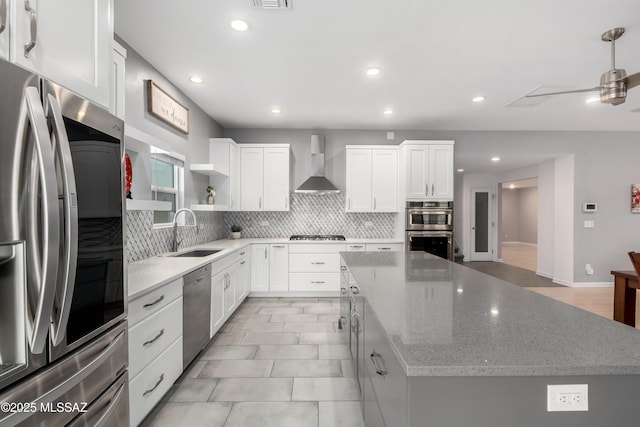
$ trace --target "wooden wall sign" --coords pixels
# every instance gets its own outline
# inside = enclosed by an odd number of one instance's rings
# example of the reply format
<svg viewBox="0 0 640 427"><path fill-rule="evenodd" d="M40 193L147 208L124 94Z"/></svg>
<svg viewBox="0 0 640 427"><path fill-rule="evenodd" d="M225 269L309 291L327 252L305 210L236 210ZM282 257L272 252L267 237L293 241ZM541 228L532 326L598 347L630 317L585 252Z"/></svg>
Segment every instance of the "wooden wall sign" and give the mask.
<svg viewBox="0 0 640 427"><path fill-rule="evenodd" d="M189 134L189 112L188 108L181 104L169 95L151 80L147 80L147 87L148 109L149 113L184 133Z"/></svg>

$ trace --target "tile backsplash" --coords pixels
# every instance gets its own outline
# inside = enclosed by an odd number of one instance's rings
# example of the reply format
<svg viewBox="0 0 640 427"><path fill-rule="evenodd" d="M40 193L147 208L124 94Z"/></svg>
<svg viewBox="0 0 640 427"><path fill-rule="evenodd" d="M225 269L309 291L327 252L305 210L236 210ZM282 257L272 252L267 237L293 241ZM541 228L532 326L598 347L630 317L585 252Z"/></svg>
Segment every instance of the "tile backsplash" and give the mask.
<svg viewBox="0 0 640 427"><path fill-rule="evenodd" d="M229 237L231 225L237 224L243 227L242 236L248 238L288 237L294 234L342 234L349 238L393 238L398 213L344 213L345 201L344 194L313 195L291 194L289 212L211 212L195 211L199 230L192 227L178 227L178 240L182 240L179 247L183 248ZM170 251L172 236L172 228L153 228L153 211L128 211L127 216L128 261L132 262L155 256ZM372 227L366 227L364 222L372 222Z"/></svg>
<svg viewBox="0 0 640 427"><path fill-rule="evenodd" d="M224 219L228 230L232 224L237 224L243 227L242 236L252 238L285 237L295 234L341 234L351 238L393 238L398 214L394 213L345 213L345 196L341 194L319 195L294 194L290 195L290 211L280 212L225 212ZM371 222L373 227L366 227L364 222Z"/></svg>
<svg viewBox="0 0 640 427"><path fill-rule="evenodd" d="M127 211L127 224L128 261L133 262L171 251L172 227L158 228L153 229L153 211ZM188 247L227 237L229 233L224 221L222 212L211 212L195 211L198 227L178 226L178 241L182 240L178 248Z"/></svg>

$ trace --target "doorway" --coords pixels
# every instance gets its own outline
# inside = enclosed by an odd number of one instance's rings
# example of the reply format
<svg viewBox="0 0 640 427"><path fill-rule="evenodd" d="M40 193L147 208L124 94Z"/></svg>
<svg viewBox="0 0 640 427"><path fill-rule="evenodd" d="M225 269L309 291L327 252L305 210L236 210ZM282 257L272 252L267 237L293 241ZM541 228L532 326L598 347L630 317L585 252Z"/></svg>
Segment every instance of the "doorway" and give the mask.
<svg viewBox="0 0 640 427"><path fill-rule="evenodd" d="M471 244L470 261L492 261L493 257L493 246L492 242L494 225L492 208L493 202L493 197L492 190L488 188L479 188L475 189L471 189Z"/></svg>
<svg viewBox="0 0 640 427"><path fill-rule="evenodd" d="M500 252L503 263L535 272L537 271L538 215L538 178L525 179L501 183L500 229L499 236Z"/></svg>

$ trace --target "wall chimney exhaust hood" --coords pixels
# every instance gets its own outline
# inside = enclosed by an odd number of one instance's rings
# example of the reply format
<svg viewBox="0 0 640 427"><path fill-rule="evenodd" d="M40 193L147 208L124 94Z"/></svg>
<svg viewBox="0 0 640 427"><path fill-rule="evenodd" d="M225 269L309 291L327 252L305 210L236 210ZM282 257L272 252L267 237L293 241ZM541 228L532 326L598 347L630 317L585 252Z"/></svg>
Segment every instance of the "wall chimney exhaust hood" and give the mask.
<svg viewBox="0 0 640 427"><path fill-rule="evenodd" d="M323 194L335 194L340 193L340 190L331 183L325 176L325 162L324 155L325 143L323 135L311 135L311 176L296 189L295 193L322 195Z"/></svg>

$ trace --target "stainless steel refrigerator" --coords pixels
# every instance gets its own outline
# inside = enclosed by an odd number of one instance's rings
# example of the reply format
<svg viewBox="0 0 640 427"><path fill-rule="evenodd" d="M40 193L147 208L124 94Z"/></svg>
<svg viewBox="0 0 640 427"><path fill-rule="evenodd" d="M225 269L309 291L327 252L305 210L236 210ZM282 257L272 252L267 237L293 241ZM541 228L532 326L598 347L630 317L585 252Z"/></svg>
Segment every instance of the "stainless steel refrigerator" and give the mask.
<svg viewBox="0 0 640 427"><path fill-rule="evenodd" d="M18 425L37 426L88 425L119 426L128 424L127 303L124 242L123 149L123 122L106 111L56 85L4 61L0 61L0 221L0 427Z"/></svg>

